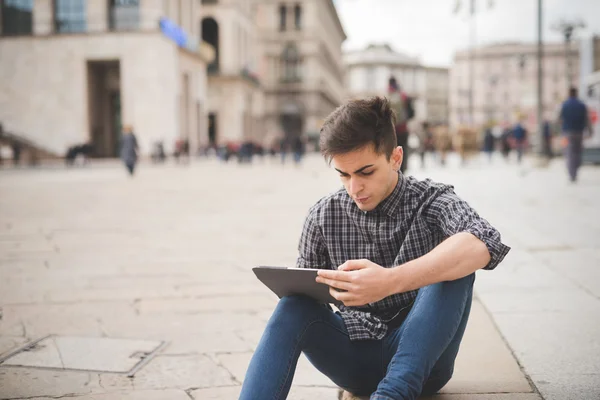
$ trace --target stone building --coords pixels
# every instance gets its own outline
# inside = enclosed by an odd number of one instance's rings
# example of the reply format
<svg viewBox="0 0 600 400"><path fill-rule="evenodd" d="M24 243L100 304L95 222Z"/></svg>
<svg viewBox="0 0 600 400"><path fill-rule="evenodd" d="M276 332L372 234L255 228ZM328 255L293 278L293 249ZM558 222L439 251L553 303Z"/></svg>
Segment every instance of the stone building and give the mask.
<svg viewBox="0 0 600 400"><path fill-rule="evenodd" d="M261 141L263 135L263 92L257 70L259 51L259 44L255 16L256 9L253 0L202 0L201 23L203 39L215 48L216 58L208 66L208 92L209 104L208 145L220 145L230 142L239 142L246 140Z"/></svg>
<svg viewBox="0 0 600 400"><path fill-rule="evenodd" d="M290 138L303 135L315 138L325 117L345 100L346 96L343 79L344 73L341 46L346 38L345 33L332 0L255 0L257 32L260 40L260 59L259 69L264 92L264 141L268 146L283 136Z"/></svg>
<svg viewBox="0 0 600 400"><path fill-rule="evenodd" d="M518 119L523 119L530 129L535 129L537 109L537 44L507 43L477 48L472 56L473 90L473 121L475 125L481 125L491 121L502 123L513 123ZM571 46L569 54L572 63L573 81L568 84L567 75L566 50L563 43L546 43L543 52L543 102L544 118L556 121L559 106L567 97L568 87L578 82L579 60L577 46ZM455 54L453 63L450 70L450 119L452 127L469 123L469 93L470 57L469 52L463 51Z"/></svg>
<svg viewBox="0 0 600 400"><path fill-rule="evenodd" d="M348 92L351 97L360 98L378 95L387 95L389 78L393 75L399 83L403 91L414 98L415 118L419 121L428 121L432 123L448 123L448 69L440 67L428 67L423 65L418 58L409 56L395 51L387 44L372 44L363 50L349 51L344 54Z"/></svg>
<svg viewBox="0 0 600 400"><path fill-rule="evenodd" d="M87 142L93 143L96 157L115 157L118 153L118 142L122 125L131 124L137 134L143 155L149 153L155 141L163 141L168 152L172 150L173 144L178 138L188 138L193 150L207 137L206 67L213 57L213 49L200 41L200 0L4 0L0 4L0 120L5 130L22 137L51 153L62 155L69 146Z"/></svg>

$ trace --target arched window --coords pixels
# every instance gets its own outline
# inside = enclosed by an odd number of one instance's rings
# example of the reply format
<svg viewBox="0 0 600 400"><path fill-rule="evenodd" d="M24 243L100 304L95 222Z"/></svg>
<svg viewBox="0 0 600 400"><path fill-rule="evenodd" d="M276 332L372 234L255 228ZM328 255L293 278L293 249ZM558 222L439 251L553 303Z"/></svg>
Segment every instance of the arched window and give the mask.
<svg viewBox="0 0 600 400"><path fill-rule="evenodd" d="M281 31L285 31L286 29L287 9L285 5L280 5L279 8L279 19L280 21L279 26L279 30Z"/></svg>
<svg viewBox="0 0 600 400"><path fill-rule="evenodd" d="M285 47L282 56L282 80L286 82L299 81L301 78L301 61L299 53L297 48L295 44L291 43Z"/></svg>
<svg viewBox="0 0 600 400"><path fill-rule="evenodd" d="M301 22L302 16L302 9L300 5L298 3L294 8L294 17L296 31L301 29L302 20Z"/></svg>
<svg viewBox="0 0 600 400"><path fill-rule="evenodd" d="M215 73L219 71L219 27L217 22L212 18L203 18L201 25L202 39L214 47L215 51L215 57L213 61L208 66L208 73Z"/></svg>

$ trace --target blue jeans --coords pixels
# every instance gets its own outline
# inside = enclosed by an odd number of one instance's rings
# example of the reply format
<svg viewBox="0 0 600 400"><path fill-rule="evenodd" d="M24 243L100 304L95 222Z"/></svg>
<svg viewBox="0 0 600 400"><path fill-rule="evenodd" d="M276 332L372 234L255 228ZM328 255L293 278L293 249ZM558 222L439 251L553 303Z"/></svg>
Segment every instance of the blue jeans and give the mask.
<svg viewBox="0 0 600 400"><path fill-rule="evenodd" d="M452 377L454 364L469 316L474 278L473 274L458 280L440 283L421 288L411 310L402 324L381 340L351 341L341 317L328 307L303 296L284 297L279 302L268 324L250 363L241 391L240 400L260 399L265 400L285 399L289 392L299 356L303 352L311 363L336 384L354 394L362 396L371 395L371 400L415 399L422 394L427 395L437 393Z"/></svg>

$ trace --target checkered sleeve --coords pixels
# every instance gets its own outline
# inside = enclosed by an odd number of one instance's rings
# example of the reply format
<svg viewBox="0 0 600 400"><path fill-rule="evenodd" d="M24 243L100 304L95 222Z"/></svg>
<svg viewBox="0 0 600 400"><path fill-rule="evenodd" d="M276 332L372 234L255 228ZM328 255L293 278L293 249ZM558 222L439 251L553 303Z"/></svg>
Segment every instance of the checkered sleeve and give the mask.
<svg viewBox="0 0 600 400"><path fill-rule="evenodd" d="M478 215L478 214L468 203L457 196L452 190L448 190L433 199L425 211L425 216L429 226L443 236L448 237L461 232L469 232L482 241L487 247L491 257L490 262L483 268L489 270L493 270L504 258L511 248L501 242L501 236L498 230L493 227L488 221Z"/></svg>
<svg viewBox="0 0 600 400"><path fill-rule="evenodd" d="M300 239L298 249L299 253L296 264L297 268L307 268L330 269L331 265L330 259L322 232L317 223L317 210L312 208L305 220L303 230Z"/></svg>

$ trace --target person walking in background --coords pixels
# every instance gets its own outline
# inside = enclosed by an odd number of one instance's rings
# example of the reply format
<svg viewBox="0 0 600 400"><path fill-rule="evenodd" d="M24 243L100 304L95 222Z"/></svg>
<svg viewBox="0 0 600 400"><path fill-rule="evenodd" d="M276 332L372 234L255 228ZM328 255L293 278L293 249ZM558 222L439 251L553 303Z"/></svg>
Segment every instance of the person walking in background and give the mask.
<svg viewBox="0 0 600 400"><path fill-rule="evenodd" d="M452 142L447 125L440 125L435 128L434 134L434 143L435 149L439 155L439 161L441 166L445 166L446 162L447 152L452 149Z"/></svg>
<svg viewBox="0 0 600 400"><path fill-rule="evenodd" d="M592 134L591 125L588 118L588 113L585 104L578 99L578 94L577 89L572 87L569 91L569 97L562 105L560 113L560 120L562 129L562 133L567 140L567 168L571 182L576 182L578 170L581 165L582 159L582 145L584 132L587 128L589 138Z"/></svg>
<svg viewBox="0 0 600 400"><path fill-rule="evenodd" d="M287 156L288 142L286 135L282 136L279 142L279 147L281 162L283 164L285 164L286 156Z"/></svg>
<svg viewBox="0 0 600 400"><path fill-rule="evenodd" d="M495 138L492 131L492 126L491 124L485 129L484 133L483 144L483 150L487 155L489 162L491 162L493 154L495 147Z"/></svg>
<svg viewBox="0 0 600 400"><path fill-rule="evenodd" d="M130 175L133 176L138 156L138 143L135 135L133 132L133 128L129 125L125 125L123 129L123 133L121 139L121 149L120 154L121 158L125 165Z"/></svg>
<svg viewBox="0 0 600 400"><path fill-rule="evenodd" d="M301 137L299 136L298 136L293 139L292 144L292 149L294 161L296 165L300 165L303 156L305 152L305 144Z"/></svg>
<svg viewBox="0 0 600 400"><path fill-rule="evenodd" d="M527 140L527 132L520 120L514 127L512 132L512 136L514 140L514 146L517 153L517 160L518 164L521 164L524 151L526 146Z"/></svg>
<svg viewBox="0 0 600 400"><path fill-rule="evenodd" d="M434 152L434 136L429 123L425 121L422 123L421 128L418 134L419 136L419 153L421 161L421 168L425 168L425 160L427 152Z"/></svg>
<svg viewBox="0 0 600 400"><path fill-rule="evenodd" d="M542 134L543 142L543 154L549 159L553 158L552 143L552 130L549 121L544 121Z"/></svg>
<svg viewBox="0 0 600 400"><path fill-rule="evenodd" d="M502 129L502 133L500 137L500 149L503 157L507 162L509 159L509 157L511 149L510 138L511 140L511 130L508 123L506 121L503 125Z"/></svg>
<svg viewBox="0 0 600 400"><path fill-rule="evenodd" d="M396 119L395 131L396 131L397 144L403 148L404 156L404 161L400 168L403 174L408 168L408 161L410 156L408 123L414 116L414 109L412 105L412 100L402 91L400 86L393 76L389 78L388 85L388 92L391 106L395 113Z"/></svg>

